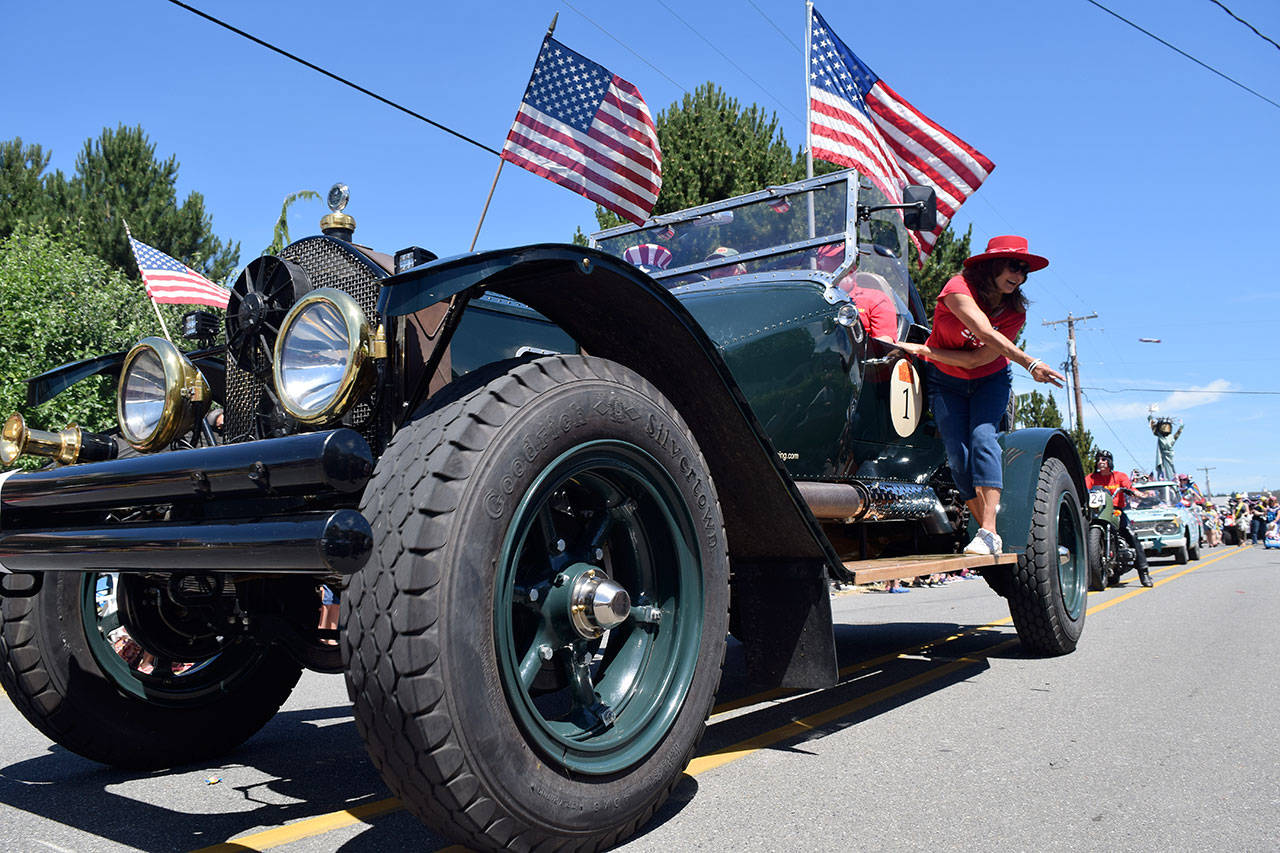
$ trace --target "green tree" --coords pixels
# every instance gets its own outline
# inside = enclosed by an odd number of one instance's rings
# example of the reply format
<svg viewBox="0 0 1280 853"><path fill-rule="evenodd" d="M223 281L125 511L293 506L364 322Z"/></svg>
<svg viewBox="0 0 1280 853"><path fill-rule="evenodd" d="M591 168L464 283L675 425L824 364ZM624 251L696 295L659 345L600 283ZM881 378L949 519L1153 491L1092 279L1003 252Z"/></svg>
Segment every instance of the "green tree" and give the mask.
<svg viewBox="0 0 1280 853"><path fill-rule="evenodd" d="M321 198L317 192L309 190L301 190L287 196L283 201L280 215L273 229L273 241L263 252L263 254L277 255L286 246L292 241L289 234L287 218L289 207L299 200L317 200Z"/></svg>
<svg viewBox="0 0 1280 853"><path fill-rule="evenodd" d="M1090 431L1081 429L1074 425L1068 432L1075 445L1086 472L1092 471L1093 455L1097 449Z"/></svg>
<svg viewBox="0 0 1280 853"><path fill-rule="evenodd" d="M0 239L10 234L19 222L46 223L52 231L131 276L138 272L125 235L124 221L128 220L136 238L182 261L214 281L224 281L238 266L239 244L226 244L212 233L202 194L192 191L180 207L175 196L178 164L174 156L160 162L141 127L105 128L98 138L87 140L76 161L75 172L69 180L60 171L44 174L50 158L38 145L24 146L19 137L0 144Z"/></svg>
<svg viewBox="0 0 1280 853"><path fill-rule="evenodd" d="M1051 392L1042 393L1035 390L1028 393L1017 395L1016 400L1015 427L1022 428L1046 427L1053 428L1061 428L1063 424L1063 417Z"/></svg>
<svg viewBox="0 0 1280 853"><path fill-rule="evenodd" d="M776 114L768 114L755 103L745 108L710 81L657 115L655 124L662 153L663 186L653 213L658 215L804 178L804 157L787 144ZM619 216L597 205L596 217L600 230L624 224ZM815 163L819 175L836 167L821 168Z"/></svg>
<svg viewBox="0 0 1280 853"><path fill-rule="evenodd" d="M94 377L78 384L47 403L30 410L25 404L25 382L28 377L65 363L130 347L144 336L157 334L157 322L141 285L99 259L38 225L22 224L0 244L0 294L5 310L5 333L0 338L0 413L22 410L31 427L59 429L71 421L96 432L115 426L115 387L106 377Z"/></svg>
<svg viewBox="0 0 1280 853"><path fill-rule="evenodd" d="M76 160L75 173L67 183L67 213L79 245L123 271L137 270L125 235L124 220L128 222L136 238L184 262L215 282L225 280L238 266L239 244L226 245L212 233L202 194L193 190L179 207L177 203L176 184L179 165L173 154L163 161L156 159L155 148L140 126L120 126L114 130L106 128L96 140L87 140Z"/></svg>
<svg viewBox="0 0 1280 853"><path fill-rule="evenodd" d="M48 213L48 199L46 190L44 172L51 156L38 145L24 145L20 137L0 142L0 240L9 236L21 221L42 221Z"/></svg>
<svg viewBox="0 0 1280 853"><path fill-rule="evenodd" d="M909 266L914 281L925 305L927 316L932 317L938 295L948 280L962 270L964 260L971 255L970 249L972 229L972 224L962 236L957 236L949 224L939 235L934 247L923 266L919 266L919 256L914 244L908 244Z"/></svg>

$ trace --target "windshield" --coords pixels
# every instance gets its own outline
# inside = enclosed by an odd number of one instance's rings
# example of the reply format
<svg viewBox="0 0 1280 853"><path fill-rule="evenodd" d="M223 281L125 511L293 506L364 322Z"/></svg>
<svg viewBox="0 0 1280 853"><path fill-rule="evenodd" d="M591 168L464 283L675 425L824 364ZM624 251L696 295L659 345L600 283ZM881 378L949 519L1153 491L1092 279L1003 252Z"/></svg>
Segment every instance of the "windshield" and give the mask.
<svg viewBox="0 0 1280 853"><path fill-rule="evenodd" d="M1151 509L1161 507L1170 507L1178 505L1179 501L1178 492L1172 484L1156 485L1147 484L1135 487L1149 496L1144 498L1132 498L1135 509Z"/></svg>
<svg viewBox="0 0 1280 853"><path fill-rule="evenodd" d="M847 217L847 180L841 180L807 190L787 192L785 188L753 194L746 203L727 203L717 209L699 213L691 211L655 217L656 225L609 236L597 236L596 247L641 267L669 287L689 282L749 273L803 269L821 269L818 247L792 245L808 239L808 205L811 198L814 206L814 237L828 237L839 246L842 257ZM684 268L691 268L688 274L677 274Z"/></svg>

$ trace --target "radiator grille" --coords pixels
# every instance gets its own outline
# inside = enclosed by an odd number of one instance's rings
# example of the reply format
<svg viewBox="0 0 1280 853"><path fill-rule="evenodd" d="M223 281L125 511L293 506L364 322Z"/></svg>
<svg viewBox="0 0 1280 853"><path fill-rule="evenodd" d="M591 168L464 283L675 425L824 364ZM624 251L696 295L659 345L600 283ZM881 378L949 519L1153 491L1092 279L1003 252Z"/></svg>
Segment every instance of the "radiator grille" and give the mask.
<svg viewBox="0 0 1280 853"><path fill-rule="evenodd" d="M356 300L372 327L377 325L376 306L382 280L389 274L347 243L324 236L315 236L295 242L280 252L280 257L296 264L306 272L314 287L333 287L346 293ZM229 443L268 437L272 429L271 415L276 410L268 394L269 372L264 383L232 361L227 366L224 436ZM375 408L366 401L356 405L343 420L363 435L378 453L377 439L380 425ZM255 364L254 369L267 365Z"/></svg>

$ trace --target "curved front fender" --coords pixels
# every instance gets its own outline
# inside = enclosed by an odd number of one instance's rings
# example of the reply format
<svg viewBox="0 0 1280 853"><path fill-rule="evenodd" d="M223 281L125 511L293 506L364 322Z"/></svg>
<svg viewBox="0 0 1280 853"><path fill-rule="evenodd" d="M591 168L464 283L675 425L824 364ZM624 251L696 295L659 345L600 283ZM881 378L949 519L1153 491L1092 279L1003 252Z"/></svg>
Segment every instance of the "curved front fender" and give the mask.
<svg viewBox="0 0 1280 853"><path fill-rule="evenodd" d="M712 341L680 302L662 286L636 268L612 256L590 248L560 244L542 244L435 260L385 281L378 310L393 317L411 313L473 287L509 297L534 309L572 336L586 352L627 365L660 388L687 421L709 463L724 510L728 538L735 563L789 565L791 572L800 563L843 569L836 554L802 499Z"/></svg>
<svg viewBox="0 0 1280 853"><path fill-rule="evenodd" d="M1028 544L1039 472L1045 458L1058 458L1063 462L1072 478L1081 506L1087 506L1087 492L1084 472L1074 445L1067 433L1060 429L1033 428L1012 431L1000 435L999 441L1002 451L1003 488L997 520L997 532L1003 541L1005 552L1021 553ZM976 532L976 524L971 523L971 533Z"/></svg>

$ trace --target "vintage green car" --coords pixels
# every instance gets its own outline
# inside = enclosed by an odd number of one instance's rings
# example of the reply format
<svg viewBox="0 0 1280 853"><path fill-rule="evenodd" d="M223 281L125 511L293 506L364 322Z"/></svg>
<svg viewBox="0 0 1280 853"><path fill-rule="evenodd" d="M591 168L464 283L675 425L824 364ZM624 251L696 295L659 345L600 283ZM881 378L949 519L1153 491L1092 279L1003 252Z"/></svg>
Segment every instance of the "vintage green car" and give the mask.
<svg viewBox="0 0 1280 853"><path fill-rule="evenodd" d="M388 786L416 816L472 848L607 847L637 829L668 795L696 750L719 684L729 634L743 645L750 677L762 686L825 687L838 680L829 585L976 567L1007 603L1026 651L1052 655L1073 651L1084 627L1087 577L1083 471L1069 437L1055 429L1004 434L1003 556L960 556L969 521L954 489L914 364L866 333L870 318L845 287L875 290L901 340L924 336L928 319L906 273L906 226L931 228L932 198L910 189L903 205L888 205L849 171L765 190L595 236L592 247L546 244L440 258L415 246L388 256L354 243L354 219L337 210L322 222L324 232L250 263L236 282L221 342L193 315L190 352L153 337L126 353L63 366L30 380L33 404L94 373L119 374L119 435L31 428L17 414L6 421L1 454L37 453L58 463L0 480L0 681L27 720L69 750L116 767L151 769L214 758L239 745L273 717L305 668L344 673L359 730ZM339 628L319 628L326 589L341 595Z"/></svg>
<svg viewBox="0 0 1280 853"><path fill-rule="evenodd" d="M1173 555L1176 563L1181 564L1200 559L1202 546L1202 524L1194 509L1181 503L1179 486L1176 482L1162 480L1135 484L1145 497L1134 498L1133 506L1127 510L1135 538L1147 554L1158 556Z"/></svg>

